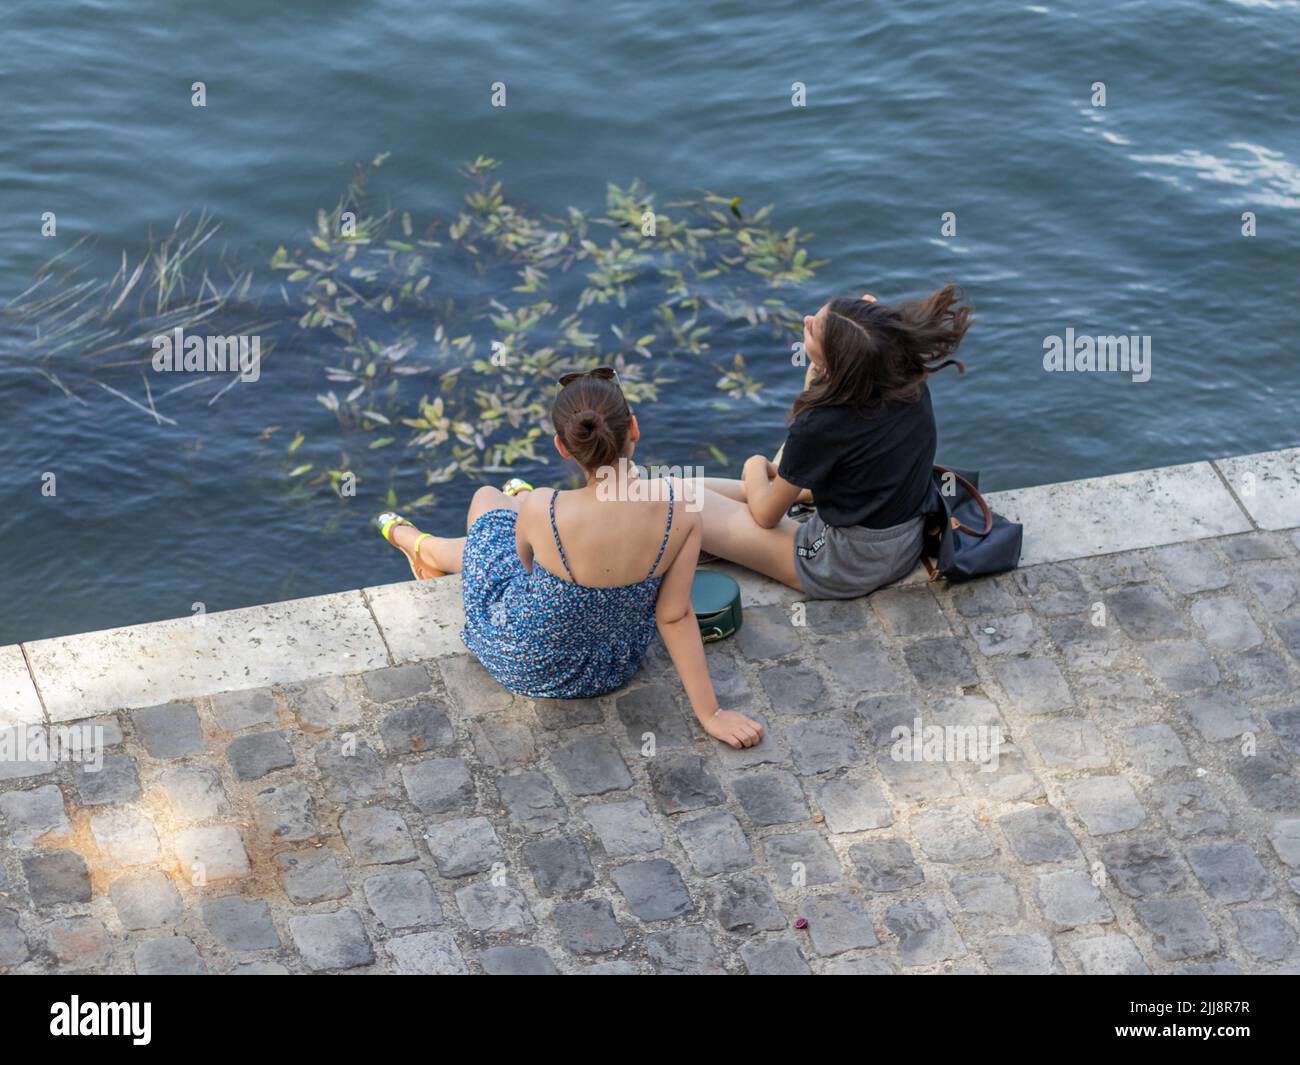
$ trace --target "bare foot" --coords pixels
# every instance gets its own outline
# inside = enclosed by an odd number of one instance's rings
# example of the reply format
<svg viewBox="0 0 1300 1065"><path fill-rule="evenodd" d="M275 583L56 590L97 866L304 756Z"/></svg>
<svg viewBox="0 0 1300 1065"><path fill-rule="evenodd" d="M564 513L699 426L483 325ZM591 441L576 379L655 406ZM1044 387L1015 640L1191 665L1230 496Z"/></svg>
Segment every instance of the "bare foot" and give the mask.
<svg viewBox="0 0 1300 1065"><path fill-rule="evenodd" d="M737 749L751 747L762 741L764 731L761 725L737 711L719 709L710 717L701 723L708 734Z"/></svg>

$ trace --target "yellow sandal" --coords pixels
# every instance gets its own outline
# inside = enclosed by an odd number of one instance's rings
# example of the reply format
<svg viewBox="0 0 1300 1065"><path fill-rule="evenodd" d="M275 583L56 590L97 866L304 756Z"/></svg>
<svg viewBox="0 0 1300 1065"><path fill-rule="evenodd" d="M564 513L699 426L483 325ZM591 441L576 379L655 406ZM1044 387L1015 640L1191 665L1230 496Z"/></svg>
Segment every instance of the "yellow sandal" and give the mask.
<svg viewBox="0 0 1300 1065"><path fill-rule="evenodd" d="M445 572L438 569L422 559L419 554L419 549L423 540L434 534L421 533L413 542L409 548L404 548L394 542L391 537L391 529L401 525L415 527L410 521L393 512L385 512L375 519L381 535L384 539L399 550L406 557L415 580L423 580L446 576Z"/></svg>

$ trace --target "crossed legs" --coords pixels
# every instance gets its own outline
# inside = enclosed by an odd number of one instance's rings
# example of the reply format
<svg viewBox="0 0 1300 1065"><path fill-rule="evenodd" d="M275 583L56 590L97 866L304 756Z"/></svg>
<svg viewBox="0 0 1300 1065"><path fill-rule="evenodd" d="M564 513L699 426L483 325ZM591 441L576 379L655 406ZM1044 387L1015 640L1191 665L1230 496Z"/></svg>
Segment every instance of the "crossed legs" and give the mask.
<svg viewBox="0 0 1300 1065"><path fill-rule="evenodd" d="M803 590L796 573L794 562L795 536L800 527L793 519L784 516L775 528L763 528L755 521L746 504L744 486L741 481L721 478L704 478L697 483L703 516L702 550L770 577L799 591Z"/></svg>

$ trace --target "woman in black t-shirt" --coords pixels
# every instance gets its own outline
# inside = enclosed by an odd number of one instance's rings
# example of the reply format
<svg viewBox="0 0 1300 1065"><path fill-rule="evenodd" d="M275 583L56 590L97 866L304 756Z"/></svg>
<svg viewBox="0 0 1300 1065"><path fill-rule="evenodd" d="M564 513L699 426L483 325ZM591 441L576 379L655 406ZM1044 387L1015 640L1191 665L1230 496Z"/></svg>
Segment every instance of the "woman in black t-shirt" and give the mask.
<svg viewBox="0 0 1300 1065"><path fill-rule="evenodd" d="M761 455L746 461L741 480L706 478L703 482L703 550L773 577L813 598L854 598L905 576L919 562L923 535L921 512L928 493L937 439L927 377L950 364L965 368L952 356L969 327L971 311L956 285L947 285L927 298L888 306L865 294L860 300L835 299L804 319L804 347L809 363L803 390L795 399L778 467ZM792 502L812 497L817 513L802 525L785 515Z"/></svg>

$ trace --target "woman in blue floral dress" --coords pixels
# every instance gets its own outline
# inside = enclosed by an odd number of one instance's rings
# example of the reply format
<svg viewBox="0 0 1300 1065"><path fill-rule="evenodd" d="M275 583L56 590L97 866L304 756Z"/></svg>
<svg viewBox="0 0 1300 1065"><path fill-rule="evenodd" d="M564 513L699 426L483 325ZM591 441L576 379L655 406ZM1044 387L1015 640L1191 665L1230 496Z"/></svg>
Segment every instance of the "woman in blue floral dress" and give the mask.
<svg viewBox="0 0 1300 1065"><path fill-rule="evenodd" d="M385 537L407 555L418 578L460 571L465 618L462 640L493 677L509 690L531 697L575 699L599 696L621 687L636 673L657 628L704 731L736 748L752 746L762 740L763 727L737 711L719 708L689 596L703 532L699 512L684 507L672 480L640 479L631 460L640 430L611 369L604 367L588 373L566 375L552 409L556 449L562 457L580 463L588 483L577 490L529 489L511 495L488 486L477 490L469 510L465 538L441 538L420 532L395 514L380 517Z"/></svg>

